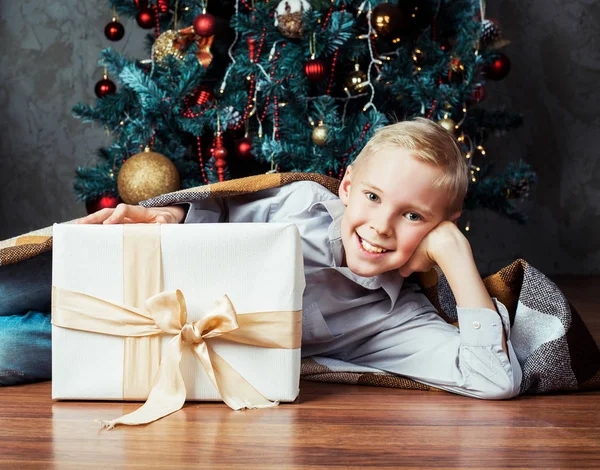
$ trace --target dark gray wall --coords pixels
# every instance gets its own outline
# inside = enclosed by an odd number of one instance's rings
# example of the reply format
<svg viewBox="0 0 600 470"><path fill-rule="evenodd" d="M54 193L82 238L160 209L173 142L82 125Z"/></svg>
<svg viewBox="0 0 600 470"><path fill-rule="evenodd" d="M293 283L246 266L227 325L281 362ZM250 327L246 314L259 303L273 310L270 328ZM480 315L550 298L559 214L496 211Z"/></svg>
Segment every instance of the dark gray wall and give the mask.
<svg viewBox="0 0 600 470"><path fill-rule="evenodd" d="M508 160L521 158L533 165L539 176L539 184L523 207L531 215L529 224L523 227L489 212L480 212L468 215L472 228L468 235L480 269L483 273L492 272L520 256L545 273L600 273L600 166L597 149L600 126L600 5L599 1L529 0L489 0L487 16L499 19L507 36L513 43L503 50L512 60L512 71L504 81L488 84L487 106L498 105L521 111L525 117L525 126L514 132L490 139L487 145L488 158L496 160L500 169ZM0 239L84 215L85 207L75 203L72 187L75 166L93 163L97 148L112 141L100 126L83 123L71 117L71 107L79 101L94 102L93 86L103 73L97 62L99 50L110 45L132 57L145 57L142 42L145 33L131 20L121 19L126 29L126 37L118 43L109 43L102 31L112 16L106 2L37 0L0 3L0 43L3 49L0 66L0 221Z"/></svg>

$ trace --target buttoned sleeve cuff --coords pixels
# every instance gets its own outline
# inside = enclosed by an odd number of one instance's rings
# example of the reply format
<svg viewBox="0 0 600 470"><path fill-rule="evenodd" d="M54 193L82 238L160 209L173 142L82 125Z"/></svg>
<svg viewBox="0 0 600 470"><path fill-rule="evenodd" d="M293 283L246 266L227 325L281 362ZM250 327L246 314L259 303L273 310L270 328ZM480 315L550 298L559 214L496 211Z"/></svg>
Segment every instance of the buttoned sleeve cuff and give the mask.
<svg viewBox="0 0 600 470"><path fill-rule="evenodd" d="M471 308L457 307L457 312L460 330L461 343L464 345L475 346L479 346L502 345L502 334L503 328L506 335L507 342L510 337L510 322L508 312L505 306L493 296L492 300L496 308L496 311L486 308Z"/></svg>

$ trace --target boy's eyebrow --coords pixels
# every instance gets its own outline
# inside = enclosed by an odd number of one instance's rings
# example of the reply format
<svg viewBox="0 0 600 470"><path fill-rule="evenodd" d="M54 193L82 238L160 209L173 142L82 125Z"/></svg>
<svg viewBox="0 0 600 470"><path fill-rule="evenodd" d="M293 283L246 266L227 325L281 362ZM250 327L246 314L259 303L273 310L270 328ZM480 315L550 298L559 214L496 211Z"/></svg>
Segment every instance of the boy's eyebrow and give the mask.
<svg viewBox="0 0 600 470"><path fill-rule="evenodd" d="M384 191L372 184L361 180L361 184L366 187L374 190L380 193L384 193ZM432 212L432 211L425 207L420 207L419 210L431 218L435 217L434 216Z"/></svg>

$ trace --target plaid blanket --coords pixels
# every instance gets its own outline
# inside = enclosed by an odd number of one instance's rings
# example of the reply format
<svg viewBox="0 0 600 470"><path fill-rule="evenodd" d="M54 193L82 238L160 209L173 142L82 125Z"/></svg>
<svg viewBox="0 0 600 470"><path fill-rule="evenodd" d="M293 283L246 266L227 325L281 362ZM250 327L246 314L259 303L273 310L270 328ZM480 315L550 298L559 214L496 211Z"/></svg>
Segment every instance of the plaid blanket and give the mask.
<svg viewBox="0 0 600 470"><path fill-rule="evenodd" d="M543 274L522 259L518 259L509 265L483 280L489 294L502 302L510 312L511 340L523 371L521 394L531 394L555 391L580 391L600 388L600 350L577 312L556 285ZM340 180L317 174L295 173L276 173L254 176L172 192L139 203L145 207L156 207L211 198L228 197L280 186L299 180L311 180L321 184L336 195ZM314 356L302 360L301 377L307 380L425 390L437 390L407 378L325 357ZM37 256L52 249L52 227L50 226L0 242L0 266L8 266ZM457 321L456 302L442 270L436 267L425 273L416 273L412 276L443 319L453 323Z"/></svg>

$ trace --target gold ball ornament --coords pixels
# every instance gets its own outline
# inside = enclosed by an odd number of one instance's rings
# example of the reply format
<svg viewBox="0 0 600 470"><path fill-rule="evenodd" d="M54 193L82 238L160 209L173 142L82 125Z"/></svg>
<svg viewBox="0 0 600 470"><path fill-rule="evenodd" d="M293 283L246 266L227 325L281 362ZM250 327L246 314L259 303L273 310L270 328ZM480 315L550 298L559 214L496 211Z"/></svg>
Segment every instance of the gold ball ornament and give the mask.
<svg viewBox="0 0 600 470"><path fill-rule="evenodd" d="M141 201L180 189L180 177L176 167L171 160L159 153L150 151L146 150L133 156L126 160L119 172L117 182L119 194L124 202L128 204L137 204Z"/></svg>
<svg viewBox="0 0 600 470"><path fill-rule="evenodd" d="M312 135L312 139L315 144L323 147L326 143L329 130L328 126L324 125L325 124L321 124L313 129Z"/></svg>
<svg viewBox="0 0 600 470"><path fill-rule="evenodd" d="M453 134L455 133L456 129L456 123L452 119L448 117L444 117L444 118L438 121L438 123L448 131Z"/></svg>
<svg viewBox="0 0 600 470"><path fill-rule="evenodd" d="M359 93L365 85L367 78L366 74L360 70L360 66L357 62L355 65L355 70L349 73L345 81L345 84L351 94L354 93Z"/></svg>

